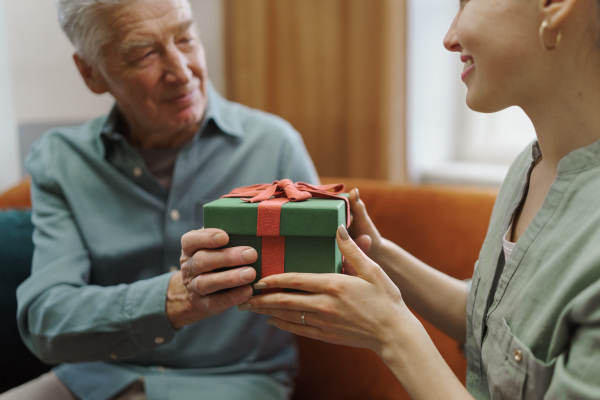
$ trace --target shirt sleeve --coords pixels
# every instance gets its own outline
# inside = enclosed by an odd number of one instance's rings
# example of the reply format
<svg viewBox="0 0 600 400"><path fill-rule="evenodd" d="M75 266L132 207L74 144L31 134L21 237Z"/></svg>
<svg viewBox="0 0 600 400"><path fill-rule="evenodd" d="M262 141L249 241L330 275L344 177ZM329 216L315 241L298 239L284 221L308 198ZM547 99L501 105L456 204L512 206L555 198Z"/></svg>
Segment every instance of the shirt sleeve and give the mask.
<svg viewBox="0 0 600 400"><path fill-rule="evenodd" d="M32 176L33 221L35 226L33 238L35 247L32 265L32 274L18 289L18 324L22 338L31 351L46 363L74 362L122 359L153 348L173 338L174 331L166 315L165 302L170 273L132 283L105 287L90 284L92 265L86 246L77 229L77 224L57 182L50 177L48 153L35 146L28 158L28 167Z"/></svg>

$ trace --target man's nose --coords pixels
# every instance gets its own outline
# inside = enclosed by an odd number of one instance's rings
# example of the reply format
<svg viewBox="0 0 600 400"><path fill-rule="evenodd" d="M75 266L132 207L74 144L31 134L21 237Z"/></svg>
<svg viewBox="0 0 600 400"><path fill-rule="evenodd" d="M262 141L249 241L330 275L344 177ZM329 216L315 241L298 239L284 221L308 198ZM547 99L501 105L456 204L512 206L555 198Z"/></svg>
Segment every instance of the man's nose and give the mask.
<svg viewBox="0 0 600 400"><path fill-rule="evenodd" d="M192 76L192 72L188 65L188 58L176 47L167 51L165 59L165 78L168 83L188 83Z"/></svg>

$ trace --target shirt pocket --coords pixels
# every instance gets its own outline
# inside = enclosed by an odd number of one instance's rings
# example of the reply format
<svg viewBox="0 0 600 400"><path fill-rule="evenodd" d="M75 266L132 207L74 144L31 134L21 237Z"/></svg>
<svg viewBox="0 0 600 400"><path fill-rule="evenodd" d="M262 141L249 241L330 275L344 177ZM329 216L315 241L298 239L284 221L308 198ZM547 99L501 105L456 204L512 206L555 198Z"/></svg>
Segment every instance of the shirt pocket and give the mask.
<svg viewBox="0 0 600 400"><path fill-rule="evenodd" d="M493 340L493 343L486 343L486 347L495 349L484 359L485 366L490 392L492 399L509 399L513 400L524 399L542 399L547 390L554 370L555 360L545 362L537 358L527 346L513 334L505 318L502 318L501 324L487 340Z"/></svg>

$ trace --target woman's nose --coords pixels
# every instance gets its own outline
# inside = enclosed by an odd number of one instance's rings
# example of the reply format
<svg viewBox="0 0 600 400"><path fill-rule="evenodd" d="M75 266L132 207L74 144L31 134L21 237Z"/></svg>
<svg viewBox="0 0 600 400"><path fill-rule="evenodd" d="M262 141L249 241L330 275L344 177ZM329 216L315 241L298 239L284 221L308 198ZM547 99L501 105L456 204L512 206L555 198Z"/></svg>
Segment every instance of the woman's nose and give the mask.
<svg viewBox="0 0 600 400"><path fill-rule="evenodd" d="M459 52L462 50L456 34L456 25L458 14L453 21L449 29L444 38L443 42L444 46L448 51L455 52Z"/></svg>

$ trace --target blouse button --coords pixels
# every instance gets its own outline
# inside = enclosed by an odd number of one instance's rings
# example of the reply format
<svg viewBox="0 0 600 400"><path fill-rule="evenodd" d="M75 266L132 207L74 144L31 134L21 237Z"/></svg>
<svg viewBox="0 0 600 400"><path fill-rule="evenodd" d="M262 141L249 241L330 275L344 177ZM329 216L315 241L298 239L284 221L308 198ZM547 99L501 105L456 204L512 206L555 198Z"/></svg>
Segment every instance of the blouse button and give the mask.
<svg viewBox="0 0 600 400"><path fill-rule="evenodd" d="M180 218L180 214L178 210L175 209L170 212L170 216L171 220L176 221L178 221Z"/></svg>
<svg viewBox="0 0 600 400"><path fill-rule="evenodd" d="M164 342L164 338L162 337L156 337L154 340L155 343L158 344L163 344Z"/></svg>
<svg viewBox="0 0 600 400"><path fill-rule="evenodd" d="M518 349L514 351L514 360L517 362L521 362L522 358L522 351Z"/></svg>
<svg viewBox="0 0 600 400"><path fill-rule="evenodd" d="M134 167L133 172L134 176L139 178L140 177L142 176L143 172L142 168L138 166L136 167Z"/></svg>

